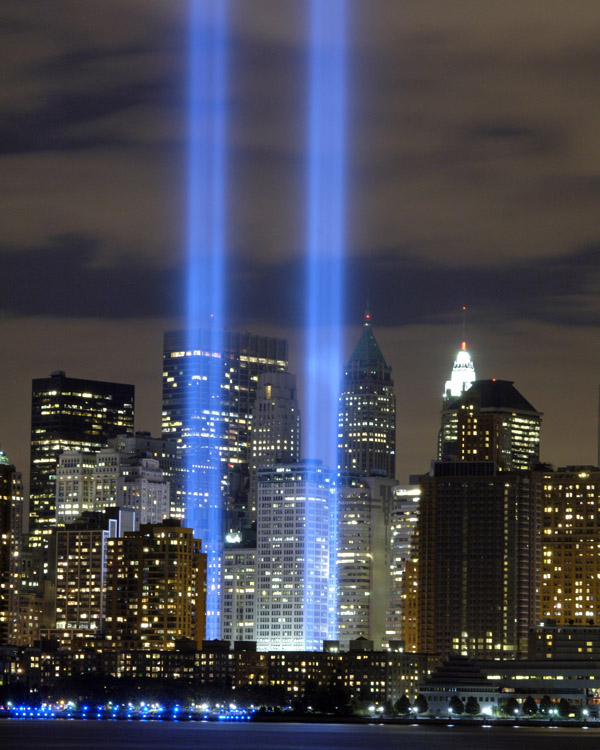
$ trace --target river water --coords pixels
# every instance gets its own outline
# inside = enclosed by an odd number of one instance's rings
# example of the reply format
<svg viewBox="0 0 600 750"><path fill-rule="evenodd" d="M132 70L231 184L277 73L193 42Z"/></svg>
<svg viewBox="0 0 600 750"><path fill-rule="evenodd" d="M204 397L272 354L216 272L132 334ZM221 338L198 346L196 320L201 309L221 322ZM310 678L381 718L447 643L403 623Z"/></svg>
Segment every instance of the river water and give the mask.
<svg viewBox="0 0 600 750"><path fill-rule="evenodd" d="M590 750L600 747L600 727L587 729L578 728L474 727L424 725L410 726L322 724L272 724L250 723L241 724L157 722L95 721L66 720L54 721L1 720L0 725L0 749L5 750L36 748L41 750L81 748L87 750L117 750L121 748L159 750L286 750L402 750L529 750Z"/></svg>

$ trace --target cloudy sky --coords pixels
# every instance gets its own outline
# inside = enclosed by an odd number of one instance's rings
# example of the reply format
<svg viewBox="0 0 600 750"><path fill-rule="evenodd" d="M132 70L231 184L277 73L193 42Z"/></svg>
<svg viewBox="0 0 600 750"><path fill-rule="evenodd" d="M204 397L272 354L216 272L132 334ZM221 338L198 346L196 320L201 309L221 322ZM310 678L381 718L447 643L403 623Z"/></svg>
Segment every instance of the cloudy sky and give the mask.
<svg viewBox="0 0 600 750"><path fill-rule="evenodd" d="M469 308L467 337L479 377L508 378L543 414L542 459L555 464L597 462L598 352L600 229L600 19L596 0L489 0L349 0L348 236L346 336L348 352L357 337L368 288L376 335L393 368L398 400L398 472L401 479L426 469L435 449L442 389L461 339L461 305ZM73 376L133 382L137 389L137 428L159 433L162 332L182 323L182 287L185 269L186 3L168 0L29 0L25 3L3 3L0 12L0 191L1 334L0 443L20 469L27 471L31 379L61 368ZM229 327L290 337L292 369L301 370L302 290L296 281L302 265L304 231L306 0L229 0L228 241Z"/></svg>

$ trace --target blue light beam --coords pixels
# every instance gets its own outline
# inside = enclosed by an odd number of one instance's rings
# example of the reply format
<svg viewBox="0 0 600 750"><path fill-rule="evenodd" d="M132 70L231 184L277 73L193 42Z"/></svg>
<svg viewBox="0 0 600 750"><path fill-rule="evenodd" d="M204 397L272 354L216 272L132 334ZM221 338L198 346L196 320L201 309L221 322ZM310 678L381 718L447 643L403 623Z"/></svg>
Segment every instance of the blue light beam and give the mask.
<svg viewBox="0 0 600 750"><path fill-rule="evenodd" d="M337 414L343 362L342 319L343 260L345 241L345 129L347 98L346 83L346 0L310 0L310 25L308 131L307 228L306 392L305 441L306 455L312 459L321 454L329 466L337 466ZM335 639L337 631L337 582L333 564L330 572L328 636ZM337 548L337 493L332 493L329 511L330 546L332 551ZM314 526L314 519L307 519L307 525Z"/></svg>
<svg viewBox="0 0 600 750"><path fill-rule="evenodd" d="M201 540L207 557L206 638L220 638L220 581L223 539L222 506L223 460L223 424L221 410L221 394L223 383L222 344L224 321L226 90L227 0L189 0L188 65L188 100L187 243L188 270L187 285L187 353L188 367L186 385L189 390L183 428L187 475L186 498L186 522Z"/></svg>

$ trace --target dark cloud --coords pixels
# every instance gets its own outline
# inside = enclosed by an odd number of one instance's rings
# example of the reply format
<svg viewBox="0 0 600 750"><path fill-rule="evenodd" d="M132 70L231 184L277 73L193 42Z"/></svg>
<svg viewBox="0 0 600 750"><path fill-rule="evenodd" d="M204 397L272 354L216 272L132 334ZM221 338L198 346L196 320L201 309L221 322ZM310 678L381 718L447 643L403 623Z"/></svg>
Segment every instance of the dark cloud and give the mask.
<svg viewBox="0 0 600 750"><path fill-rule="evenodd" d="M600 300L594 300L600 285L600 243L564 255L534 260L517 260L489 266L460 266L432 261L406 249L374 256L348 258L344 266L347 325L359 320L368 293L378 326L435 325L454 320L456 310L466 303L483 323L497 323L509 319L575 326L600 325ZM0 257L5 275L13 281L3 294L3 311L6 316L34 315L76 318L186 317L180 290L185 287L185 265L178 261L168 266L136 262L134 253L107 253L102 239L79 235L64 235L53 239L44 246L18 250L0 249ZM305 317L305 263L298 257L271 264L258 263L244 254L227 260L227 291L230 326L243 326L248 319L262 325L277 320L292 328L302 328Z"/></svg>
<svg viewBox="0 0 600 750"><path fill-rule="evenodd" d="M550 5L542 0L483 3L479 0L433 1L351 0L349 10L347 322L359 321L369 288L381 342L397 374L401 435L412 454L404 457L406 472L425 468L436 440L440 388L452 365L459 307L469 305L480 370L524 381L524 393L540 409L558 414L545 422L555 436L550 460L554 460L569 424L593 412L600 359L590 341L600 317L598 295L600 160L597 96L600 31L597 8L585 0ZM183 319L185 194L186 2L111 1L30 0L25 3L4 3L0 11L2 87L0 93L0 259L3 271L2 318L15 359L0 411L12 410L5 432L28 418L16 415L10 386L57 368L93 374L100 361L102 377L133 380L119 354L132 326L144 333L144 346L131 344L136 379L143 384L160 380L160 329L165 317ZM287 335L298 344L304 315L303 269L306 118L306 3L302 0L229 0L230 42L228 108L228 315L230 325ZM589 456L590 437L569 436L575 454ZM86 329L93 330L94 341L82 355ZM96 342L106 342L99 358Z"/></svg>

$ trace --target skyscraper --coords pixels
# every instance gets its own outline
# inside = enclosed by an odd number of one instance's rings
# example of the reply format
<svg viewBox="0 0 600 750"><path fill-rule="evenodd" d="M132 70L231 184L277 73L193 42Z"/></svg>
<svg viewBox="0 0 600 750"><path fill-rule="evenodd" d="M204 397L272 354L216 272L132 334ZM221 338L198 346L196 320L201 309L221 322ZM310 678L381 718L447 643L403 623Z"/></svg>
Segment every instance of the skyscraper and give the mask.
<svg viewBox="0 0 600 750"><path fill-rule="evenodd" d="M396 447L395 428L396 410L391 368L386 362L373 333L370 314L367 310L361 335L345 368L342 390L339 400L338 425L338 470L342 473L358 473L367 476L373 474L390 478L395 477L395 457Z"/></svg>
<svg viewBox="0 0 600 750"><path fill-rule="evenodd" d="M284 339L229 332L223 333L223 352L210 352L208 332L202 339L207 345L198 350L186 351L186 333L180 332L165 332L163 363L163 405L162 426L163 438L176 441L178 447L184 457L197 453L199 460L190 462L201 473L203 461L202 452L214 454L221 466L221 483L226 513L226 530L237 531L245 529L249 523L247 506L252 427L252 412L257 394L258 377L262 372L285 371L288 365L287 343ZM220 401L218 405L211 404L211 392L208 381L214 374L210 367L211 359L220 361ZM195 502L200 505L207 502L207 484L200 481ZM195 403L197 414L192 409Z"/></svg>
<svg viewBox="0 0 600 750"><path fill-rule="evenodd" d="M542 478L537 472L500 472L493 462L457 462L435 462L431 475L421 478L421 496L415 546L416 586L409 585L407 591L407 612L416 616L416 623L406 623L407 646L409 650L444 655L456 652L476 658L524 658L527 653L528 628L539 619L540 529L541 518Z"/></svg>
<svg viewBox="0 0 600 750"><path fill-rule="evenodd" d="M218 336L222 349L214 352L211 342L215 338L210 331L197 331L193 338L198 348L188 348L189 335L182 331L165 333L163 363L163 438L176 441L186 467L186 522L201 540L208 555L207 588L207 637L220 638L220 603L223 540L226 532L237 532L245 545L253 545L255 541L251 510L248 506L252 411L257 393L258 375L263 372L287 370L287 342L283 339L228 332Z"/></svg>
<svg viewBox="0 0 600 750"><path fill-rule="evenodd" d="M20 601L21 547L23 496L21 476L10 463L6 455L0 450L0 645L16 642L15 636L17 631Z"/></svg>
<svg viewBox="0 0 600 750"><path fill-rule="evenodd" d="M598 515L598 507L600 500L600 472L596 467L582 466L568 466L552 471L548 466L543 473L543 509L541 593L542 597L541 613L543 618L552 618L557 625L569 625L600 624L600 556L597 551L600 540L600 519Z"/></svg>
<svg viewBox="0 0 600 750"><path fill-rule="evenodd" d="M30 500L29 524L30 546L47 546L49 536L56 524L56 474L59 454L63 451L94 452L106 447L109 439L120 433L134 430L134 386L109 382L71 378L62 371L56 371L48 378L34 379L32 389Z"/></svg>
<svg viewBox="0 0 600 750"><path fill-rule="evenodd" d="M390 516L390 572L391 576L389 609L386 614L386 639L388 643L392 641L405 641L406 601L407 578L406 572L413 550L413 539L418 519L421 490L420 483L394 486Z"/></svg>
<svg viewBox="0 0 600 750"><path fill-rule="evenodd" d="M190 639L199 649L205 633L206 589L206 555L201 552L201 540L195 538L192 529L181 527L179 520L170 520L160 524L143 526L137 532L126 532L123 538L108 539L108 586L106 620L107 641L112 646L123 649L174 649L177 639Z"/></svg>
<svg viewBox="0 0 600 750"><path fill-rule="evenodd" d="M533 467L539 460L539 451L541 415L519 392L509 380L475 380L469 389L463 392L458 398L447 401L443 409L440 446L440 459L446 461L495 461L501 471L525 470Z"/></svg>
<svg viewBox="0 0 600 750"><path fill-rule="evenodd" d="M103 630L106 607L108 539L121 536L124 532L133 530L134 513L113 509L109 514L85 512L74 522L56 530L56 629L72 631L80 630L100 634Z"/></svg>
<svg viewBox="0 0 600 750"><path fill-rule="evenodd" d="M394 480L377 477L365 477L352 480L348 477L343 477L337 490L338 542L337 548L338 628L340 647L347 649L351 641L362 637L372 641L376 649L380 649L385 638L386 622L386 611L389 605L391 585L390 521Z"/></svg>
<svg viewBox="0 0 600 750"><path fill-rule="evenodd" d="M259 374L257 392L252 417L252 438L251 442L252 466L255 470L259 466L272 466L279 463L297 463L300 459L300 414L297 397L296 384L296 376L288 372L269 372Z"/></svg>
<svg viewBox="0 0 600 750"><path fill-rule="evenodd" d="M335 628L335 564L330 538L335 521L332 517L335 507L331 475L317 461L304 461L298 464L282 465L258 471L257 565L255 627L258 650L321 650L323 641L333 637Z"/></svg>

